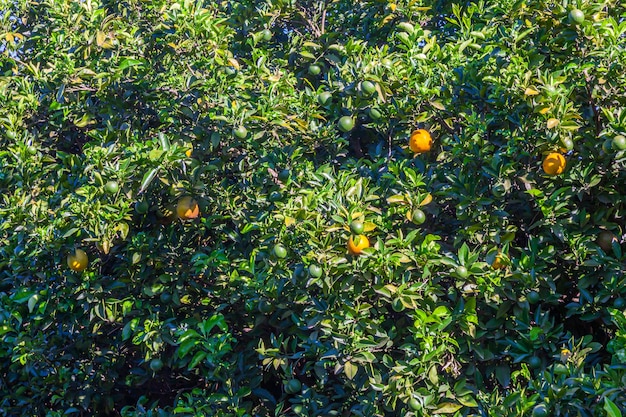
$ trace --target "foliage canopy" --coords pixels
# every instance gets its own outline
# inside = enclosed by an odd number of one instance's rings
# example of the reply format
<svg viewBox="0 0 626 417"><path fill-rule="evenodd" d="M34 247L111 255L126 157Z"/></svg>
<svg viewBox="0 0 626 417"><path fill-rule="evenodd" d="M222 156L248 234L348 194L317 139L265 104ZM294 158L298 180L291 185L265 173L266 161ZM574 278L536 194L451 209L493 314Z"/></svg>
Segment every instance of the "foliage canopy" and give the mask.
<svg viewBox="0 0 626 417"><path fill-rule="evenodd" d="M626 285L624 244L626 201L626 6L617 0L449 1L325 0L208 1L0 0L0 410L4 415L239 416L417 416L542 415L621 416L626 407ZM428 151L410 152L408 138L419 128L433 137ZM553 152L567 161L563 172L547 176L542 167L544 156ZM68 269L68 257L78 249L86 252L89 265L82 271ZM355 230L370 242L357 257L345 249Z"/></svg>

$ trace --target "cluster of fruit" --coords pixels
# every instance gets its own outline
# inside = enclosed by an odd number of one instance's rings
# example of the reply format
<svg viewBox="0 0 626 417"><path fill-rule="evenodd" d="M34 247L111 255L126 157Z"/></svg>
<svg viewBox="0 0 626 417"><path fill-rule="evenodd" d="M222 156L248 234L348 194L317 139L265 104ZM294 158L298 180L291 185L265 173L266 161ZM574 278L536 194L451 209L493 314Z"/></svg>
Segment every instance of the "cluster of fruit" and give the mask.
<svg viewBox="0 0 626 417"><path fill-rule="evenodd" d="M197 219L200 215L200 209L197 201L192 196L184 196L178 200L175 211L173 210L170 217L171 220L179 219L183 221ZM90 262L87 254L82 248L77 248L67 256L67 265L72 271L81 272L85 270ZM144 199L136 203L135 208L138 214L145 214L149 209L149 205ZM106 191L113 194L119 190L118 184L113 181L109 181L105 186Z"/></svg>

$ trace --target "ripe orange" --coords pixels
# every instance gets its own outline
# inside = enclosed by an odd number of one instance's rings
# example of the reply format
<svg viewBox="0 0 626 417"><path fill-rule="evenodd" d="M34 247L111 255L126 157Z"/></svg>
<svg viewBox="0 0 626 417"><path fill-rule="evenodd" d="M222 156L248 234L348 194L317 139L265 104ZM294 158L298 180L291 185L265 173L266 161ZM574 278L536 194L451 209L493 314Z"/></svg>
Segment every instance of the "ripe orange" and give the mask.
<svg viewBox="0 0 626 417"><path fill-rule="evenodd" d="M503 269L506 267L503 255L500 253L497 254L495 258L491 265L493 269Z"/></svg>
<svg viewBox="0 0 626 417"><path fill-rule="evenodd" d="M347 248L348 246L348 252L353 255L360 255L363 251L363 249L369 248L370 244L368 238L364 235L359 235L355 236L351 236L348 241Z"/></svg>
<svg viewBox="0 0 626 417"><path fill-rule="evenodd" d="M176 212L179 218L183 220L196 219L199 215L199 207L195 199L189 196L185 196L179 200L176 208Z"/></svg>
<svg viewBox="0 0 626 417"><path fill-rule="evenodd" d="M67 263L69 268L74 271L79 272L83 271L87 267L88 263L88 257L86 253L81 249L76 249L74 253L67 256Z"/></svg>
<svg viewBox="0 0 626 417"><path fill-rule="evenodd" d="M564 172L566 165L566 161L563 155L556 152L552 152L547 155L544 159L542 164L544 172L548 175L558 175Z"/></svg>
<svg viewBox="0 0 626 417"><path fill-rule="evenodd" d="M409 147L413 152L418 154L430 151L433 143L432 138L430 134L427 130L423 129L419 129L412 132L409 142Z"/></svg>

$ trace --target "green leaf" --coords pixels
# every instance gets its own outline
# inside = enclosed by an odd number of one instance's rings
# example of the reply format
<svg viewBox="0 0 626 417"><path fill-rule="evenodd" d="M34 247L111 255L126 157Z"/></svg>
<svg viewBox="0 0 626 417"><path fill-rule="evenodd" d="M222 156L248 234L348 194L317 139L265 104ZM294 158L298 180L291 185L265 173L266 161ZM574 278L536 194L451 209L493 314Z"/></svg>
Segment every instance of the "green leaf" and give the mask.
<svg viewBox="0 0 626 417"><path fill-rule="evenodd" d="M497 366L495 372L496 378L501 385L501 386L505 388L509 387L511 380L511 371L509 366L505 365L499 365L501 366Z"/></svg>
<svg viewBox="0 0 626 417"><path fill-rule="evenodd" d="M317 58L313 54L307 51L304 50L300 52L300 55L305 58L312 59L310 60L314 60Z"/></svg>
<svg viewBox="0 0 626 417"><path fill-rule="evenodd" d="M467 263L468 259L469 252L469 248L465 242L461 247L458 252L458 256L459 262L461 265L465 265Z"/></svg>
<svg viewBox="0 0 626 417"><path fill-rule="evenodd" d="M128 68L138 66L142 66L144 65L142 61L140 60L135 59L131 58L127 58L122 61L118 67L118 71L122 71Z"/></svg>
<svg viewBox="0 0 626 417"><path fill-rule="evenodd" d="M27 288L20 288L11 298L15 303L21 304L26 302L30 299L33 294L34 293Z"/></svg>
<svg viewBox="0 0 626 417"><path fill-rule="evenodd" d="M607 417L622 417L622 414L620 410L615 403L611 401L608 397L604 397L604 409L607 413Z"/></svg>
<svg viewBox="0 0 626 417"><path fill-rule="evenodd" d="M79 232L80 230L80 228L71 228L61 237L64 239L65 239Z"/></svg>
<svg viewBox="0 0 626 417"><path fill-rule="evenodd" d="M34 294L29 298L28 302L27 306L28 304L29 313L32 313L37 304L39 299L39 295L38 294Z"/></svg>
<svg viewBox="0 0 626 417"><path fill-rule="evenodd" d="M204 321L199 324L199 328L204 336L208 336L212 329L216 326L223 331L227 331L227 325L224 320L224 316L217 314Z"/></svg>
<svg viewBox="0 0 626 417"><path fill-rule="evenodd" d="M160 168L161 167L157 167L146 173L143 178L138 193L139 194L143 193L154 179L158 173Z"/></svg>
<svg viewBox="0 0 626 417"><path fill-rule="evenodd" d="M191 370L195 368L201 362L207 357L207 352L202 351L198 351L194 356L188 365L187 369Z"/></svg>
<svg viewBox="0 0 626 417"><path fill-rule="evenodd" d="M171 145L170 141L169 140L165 135L163 132L159 132L158 135L159 142L163 151L167 151L170 149Z"/></svg>
<svg viewBox="0 0 626 417"><path fill-rule="evenodd" d="M183 358L187 355L192 348L196 346L196 345L201 342L197 339L191 338L184 340L179 346L177 350L178 357L182 359Z"/></svg>

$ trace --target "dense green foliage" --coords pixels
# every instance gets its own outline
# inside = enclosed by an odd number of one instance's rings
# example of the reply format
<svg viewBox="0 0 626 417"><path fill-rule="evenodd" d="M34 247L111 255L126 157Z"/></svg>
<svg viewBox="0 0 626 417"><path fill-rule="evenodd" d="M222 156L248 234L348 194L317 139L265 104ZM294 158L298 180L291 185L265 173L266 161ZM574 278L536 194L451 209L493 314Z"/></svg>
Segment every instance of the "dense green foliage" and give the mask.
<svg viewBox="0 0 626 417"><path fill-rule="evenodd" d="M325 0L208 1L0 0L0 415L241 416L475 416L534 415L621 416L626 407L626 285L624 244L626 201L626 7L618 0L444 1ZM408 150L408 137L417 128L427 129L435 140L431 151L416 155ZM542 157L549 152L561 152L568 163L563 174L550 176L542 170ZM82 273L68 269L67 257L78 247L86 252L90 263ZM352 233L367 235L371 246L358 257L345 249ZM198 201L200 216L182 221L178 203L186 195Z"/></svg>

